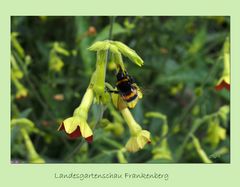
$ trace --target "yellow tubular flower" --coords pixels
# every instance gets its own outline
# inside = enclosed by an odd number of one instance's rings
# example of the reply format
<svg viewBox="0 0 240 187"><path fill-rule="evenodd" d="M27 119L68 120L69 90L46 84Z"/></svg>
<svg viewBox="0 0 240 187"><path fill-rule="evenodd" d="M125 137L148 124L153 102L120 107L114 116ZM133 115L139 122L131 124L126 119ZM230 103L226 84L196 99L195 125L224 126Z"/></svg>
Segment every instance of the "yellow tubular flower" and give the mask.
<svg viewBox="0 0 240 187"><path fill-rule="evenodd" d="M141 126L135 121L133 117L128 108L124 108L126 109L121 110L121 112L130 130L131 137L128 141L125 147L130 152L136 152L144 147L146 143L151 143L150 136L150 132L146 130L142 130Z"/></svg>
<svg viewBox="0 0 240 187"><path fill-rule="evenodd" d="M222 88L225 88L230 91L230 42L228 37L227 37L224 43L223 49L224 63L224 69L221 77L217 83L217 86L216 84L215 88L217 91L224 89Z"/></svg>
<svg viewBox="0 0 240 187"><path fill-rule="evenodd" d="M64 120L58 129L59 130L63 130L68 134L70 138L76 138L82 136L90 143L91 143L93 139L93 135L92 131L87 122L88 114L88 112L93 100L93 92L92 88L88 88L85 94L79 107L75 109L73 116L68 118Z"/></svg>

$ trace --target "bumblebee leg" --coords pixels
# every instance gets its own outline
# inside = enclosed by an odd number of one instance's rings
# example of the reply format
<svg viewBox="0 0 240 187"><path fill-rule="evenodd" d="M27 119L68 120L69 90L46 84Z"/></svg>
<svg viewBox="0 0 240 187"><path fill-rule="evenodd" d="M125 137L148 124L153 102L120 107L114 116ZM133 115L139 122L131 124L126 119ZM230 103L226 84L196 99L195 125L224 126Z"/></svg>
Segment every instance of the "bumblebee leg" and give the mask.
<svg viewBox="0 0 240 187"><path fill-rule="evenodd" d="M109 93L114 93L119 94L119 91L115 90L108 90Z"/></svg>
<svg viewBox="0 0 240 187"><path fill-rule="evenodd" d="M132 76L128 75L128 76L129 80L132 84L137 82L135 80Z"/></svg>
<svg viewBox="0 0 240 187"><path fill-rule="evenodd" d="M120 92L117 90L112 90L106 87L105 86L105 91L109 92L110 93L114 93L118 94Z"/></svg>

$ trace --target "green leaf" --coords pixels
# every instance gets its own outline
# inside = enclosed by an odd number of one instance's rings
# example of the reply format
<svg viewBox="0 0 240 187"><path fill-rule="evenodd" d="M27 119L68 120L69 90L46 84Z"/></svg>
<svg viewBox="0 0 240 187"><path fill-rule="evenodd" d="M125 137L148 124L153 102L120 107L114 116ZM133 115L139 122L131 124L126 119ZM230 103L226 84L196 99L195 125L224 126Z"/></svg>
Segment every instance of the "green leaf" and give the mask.
<svg viewBox="0 0 240 187"><path fill-rule="evenodd" d="M24 118L28 117L31 112L32 112L32 108L30 108L23 110L20 114L21 119L22 118Z"/></svg>
<svg viewBox="0 0 240 187"><path fill-rule="evenodd" d="M207 35L205 27L203 27L203 29L199 31L197 35L195 36L191 45L189 49L189 53L194 54L198 53L203 47L206 41L206 35Z"/></svg>

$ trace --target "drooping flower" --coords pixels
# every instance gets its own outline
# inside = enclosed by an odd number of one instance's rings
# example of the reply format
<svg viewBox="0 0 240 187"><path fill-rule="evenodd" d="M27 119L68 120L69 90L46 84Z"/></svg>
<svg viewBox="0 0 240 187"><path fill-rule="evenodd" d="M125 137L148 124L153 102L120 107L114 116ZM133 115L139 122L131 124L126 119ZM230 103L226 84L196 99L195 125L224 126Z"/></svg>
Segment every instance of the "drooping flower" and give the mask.
<svg viewBox="0 0 240 187"><path fill-rule="evenodd" d="M221 140L225 140L226 138L226 129L222 127L221 128L220 121L218 119L214 119L209 122L209 125L207 133L206 142L210 143L213 147L216 147L219 143Z"/></svg>
<svg viewBox="0 0 240 187"><path fill-rule="evenodd" d="M59 130L63 130L68 134L70 138L76 138L82 136L90 143L92 142L93 138L93 133L87 122L88 114L88 112L92 103L93 99L93 89L89 87L85 93L80 105L79 106L79 107L75 109L73 116L68 118L63 121L58 129Z"/></svg>
<svg viewBox="0 0 240 187"><path fill-rule="evenodd" d="M134 119L128 108L124 108L126 109L121 110L121 112L130 130L130 132L131 136L126 145L126 149L130 152L136 152L141 149L143 149L145 145L151 143L150 134L150 132L146 130L143 130L141 127Z"/></svg>
<svg viewBox="0 0 240 187"><path fill-rule="evenodd" d="M27 97L28 93L28 90L24 87L23 87L19 89L16 94L16 99L21 99Z"/></svg>
<svg viewBox="0 0 240 187"><path fill-rule="evenodd" d="M11 75L11 79L13 83L16 88L17 91L15 96L17 100L18 99L21 99L27 97L28 93L28 91L25 87L20 81L20 79L21 79L23 75L20 75L16 70L15 73L12 69Z"/></svg>
<svg viewBox="0 0 240 187"><path fill-rule="evenodd" d="M215 87L216 91L217 89L218 91L224 89L222 88L227 88L225 89L230 90L230 55L229 50L230 52L230 47L229 38L226 38L225 42L224 43L223 51L224 61L223 59L224 63L224 67L222 75L217 84Z"/></svg>
<svg viewBox="0 0 240 187"><path fill-rule="evenodd" d="M92 131L87 123L87 121L83 118L79 116L72 116L72 117L65 119L60 126L58 130L63 130L67 133L70 138L75 138L83 136L89 143L91 143L93 139L93 135Z"/></svg>
<svg viewBox="0 0 240 187"><path fill-rule="evenodd" d="M230 90L230 79L229 75L227 75L225 76L220 78L220 79L215 87L216 90L218 91L224 89L222 88L227 88L225 89Z"/></svg>
<svg viewBox="0 0 240 187"><path fill-rule="evenodd" d="M132 135L130 139L128 141L126 145L126 149L130 152L136 152L141 149L143 149L143 148L147 143L149 144L151 143L150 136L150 132L146 130L140 130L136 135Z"/></svg>

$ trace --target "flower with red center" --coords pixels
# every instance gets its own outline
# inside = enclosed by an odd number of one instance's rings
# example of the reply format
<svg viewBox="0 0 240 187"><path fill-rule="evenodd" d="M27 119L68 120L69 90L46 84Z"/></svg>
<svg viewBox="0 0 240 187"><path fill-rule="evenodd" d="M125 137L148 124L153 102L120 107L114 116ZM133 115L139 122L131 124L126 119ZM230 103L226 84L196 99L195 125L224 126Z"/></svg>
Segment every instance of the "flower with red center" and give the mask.
<svg viewBox="0 0 240 187"><path fill-rule="evenodd" d="M58 130L63 130L67 133L69 137L74 139L75 138L83 136L89 143L91 143L93 139L93 134L91 129L88 125L85 119L80 116L72 116L72 117L65 119L60 126Z"/></svg>
<svg viewBox="0 0 240 187"><path fill-rule="evenodd" d="M58 129L59 130L63 130L67 133L70 138L76 138L81 136L85 138L87 142L91 143L93 139L93 133L87 122L88 114L88 112L93 100L93 89L89 87L85 93L83 98L79 107L75 109L73 116L68 118L63 121Z"/></svg>
<svg viewBox="0 0 240 187"><path fill-rule="evenodd" d="M216 86L215 87L216 90L218 91L224 89L222 88L227 88L225 89L230 90L230 52L229 54L230 49L230 45L229 38L227 37L224 43L223 49L223 53L224 59L223 58L224 66L223 73Z"/></svg>
<svg viewBox="0 0 240 187"><path fill-rule="evenodd" d="M230 85L229 76L224 76L226 77L223 77L220 79L215 87L216 90L218 91L224 89L222 88L227 88L225 89L230 90Z"/></svg>

